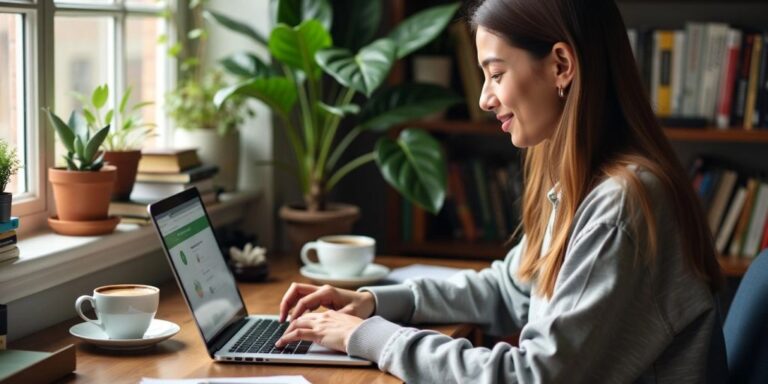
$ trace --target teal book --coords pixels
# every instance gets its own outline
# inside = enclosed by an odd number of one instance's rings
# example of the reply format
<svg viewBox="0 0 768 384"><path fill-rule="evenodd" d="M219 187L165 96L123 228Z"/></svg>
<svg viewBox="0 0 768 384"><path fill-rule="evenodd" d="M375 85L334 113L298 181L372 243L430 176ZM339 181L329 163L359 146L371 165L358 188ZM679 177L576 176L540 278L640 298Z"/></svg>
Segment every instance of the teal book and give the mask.
<svg viewBox="0 0 768 384"><path fill-rule="evenodd" d="M10 231L18 228L19 226L19 218L17 217L10 217L12 218L8 221L4 222L0 222L0 233L2 233Z"/></svg>

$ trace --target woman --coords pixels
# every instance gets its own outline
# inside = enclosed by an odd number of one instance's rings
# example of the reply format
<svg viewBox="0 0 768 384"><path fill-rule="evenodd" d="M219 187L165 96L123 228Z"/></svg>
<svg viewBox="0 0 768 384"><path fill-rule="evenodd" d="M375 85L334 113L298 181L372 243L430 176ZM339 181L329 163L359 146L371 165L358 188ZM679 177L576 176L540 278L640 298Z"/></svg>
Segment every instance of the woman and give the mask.
<svg viewBox="0 0 768 384"><path fill-rule="evenodd" d="M521 242L501 261L478 273L469 270L447 281L417 280L394 286L364 288L357 292L296 284L284 296L280 311L283 321L292 307L294 320L277 346L303 338L377 362L381 368L411 383L525 382L636 382L701 383L721 374L725 364L721 329L712 295L721 281L710 234L692 187L658 124L643 89L619 11L612 0L486 0L474 11L471 21L476 31L478 60L486 78L479 106L495 114L514 145L525 149L525 187ZM506 335L520 330L519 347L500 342L492 348L474 348L467 341L392 323L465 322L480 324L490 334ZM304 313L321 306L333 309L322 313Z"/></svg>

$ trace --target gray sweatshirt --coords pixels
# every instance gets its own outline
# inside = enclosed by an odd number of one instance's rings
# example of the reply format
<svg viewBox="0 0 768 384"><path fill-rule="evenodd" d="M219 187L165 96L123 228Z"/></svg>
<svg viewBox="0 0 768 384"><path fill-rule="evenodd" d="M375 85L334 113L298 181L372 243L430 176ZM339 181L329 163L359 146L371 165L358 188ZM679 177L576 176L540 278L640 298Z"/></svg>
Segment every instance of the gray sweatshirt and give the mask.
<svg viewBox="0 0 768 384"><path fill-rule="evenodd" d="M361 288L374 294L376 305L375 316L365 320L350 337L347 353L377 362L380 369L411 383L703 383L724 371L725 359L719 320L710 288L685 267L669 201L656 178L647 172L639 172L642 181L652 195L660 251L653 263L645 263L643 257L635 258L637 240L632 228L643 228L643 216L628 214L625 186L613 178L602 182L588 195L577 211L564 262L556 281L554 293L549 300L536 293L535 284L520 281L516 275L525 243L525 238L509 252L506 258L479 272L464 271L447 280L414 279L401 285ZM498 342L493 348L473 347L467 339L455 339L435 332L400 326L395 322L413 324L436 323L475 323L490 335L508 335L520 330L519 347ZM557 209L558 196L551 191L547 197ZM545 250L551 236L544 236Z"/></svg>

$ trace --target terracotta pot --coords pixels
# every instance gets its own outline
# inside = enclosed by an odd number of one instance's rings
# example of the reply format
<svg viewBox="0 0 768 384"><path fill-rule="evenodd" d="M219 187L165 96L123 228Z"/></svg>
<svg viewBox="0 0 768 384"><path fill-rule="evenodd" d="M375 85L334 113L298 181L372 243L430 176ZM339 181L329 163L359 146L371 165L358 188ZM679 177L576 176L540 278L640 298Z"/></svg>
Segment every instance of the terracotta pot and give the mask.
<svg viewBox="0 0 768 384"><path fill-rule="evenodd" d="M117 176L114 189L112 195L112 200L122 200L126 201L130 199L130 195L136 179L136 175L139 161L141 157L141 150L134 150L132 151L105 151L104 156L104 161L111 165L117 167Z"/></svg>
<svg viewBox="0 0 768 384"><path fill-rule="evenodd" d="M312 212L306 211L303 206L299 204L282 206L279 211L279 215L285 224L286 233L289 243L289 252L297 256L301 248L306 242L313 241L322 236L340 234L350 234L355 221L359 218L359 207L352 205L328 202L326 211Z"/></svg>
<svg viewBox="0 0 768 384"><path fill-rule="evenodd" d="M49 168L48 176L52 186L58 219L64 221L89 221L104 220L108 218L108 211L112 193L117 175L116 166L105 165L99 172L71 171L61 168Z"/></svg>

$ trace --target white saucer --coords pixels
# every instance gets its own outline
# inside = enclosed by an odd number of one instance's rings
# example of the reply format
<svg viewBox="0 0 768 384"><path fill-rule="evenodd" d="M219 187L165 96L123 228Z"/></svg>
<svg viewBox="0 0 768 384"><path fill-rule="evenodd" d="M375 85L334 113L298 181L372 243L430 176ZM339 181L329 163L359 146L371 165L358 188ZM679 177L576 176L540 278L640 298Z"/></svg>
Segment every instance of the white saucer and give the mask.
<svg viewBox="0 0 768 384"><path fill-rule="evenodd" d="M329 275L324 271L318 269L318 268L306 265L300 268L301 275L310 279L319 284L327 284L342 288L355 288L373 283L382 279L388 275L391 270L387 267L376 263L368 265L361 275L352 277L334 277Z"/></svg>
<svg viewBox="0 0 768 384"><path fill-rule="evenodd" d="M105 349L120 350L135 350L149 347L173 336L180 331L180 327L176 324L169 321L157 319L153 319L147 331L141 339L109 339L107 335L95 324L88 322L83 322L75 325L70 328L70 334L81 340Z"/></svg>

